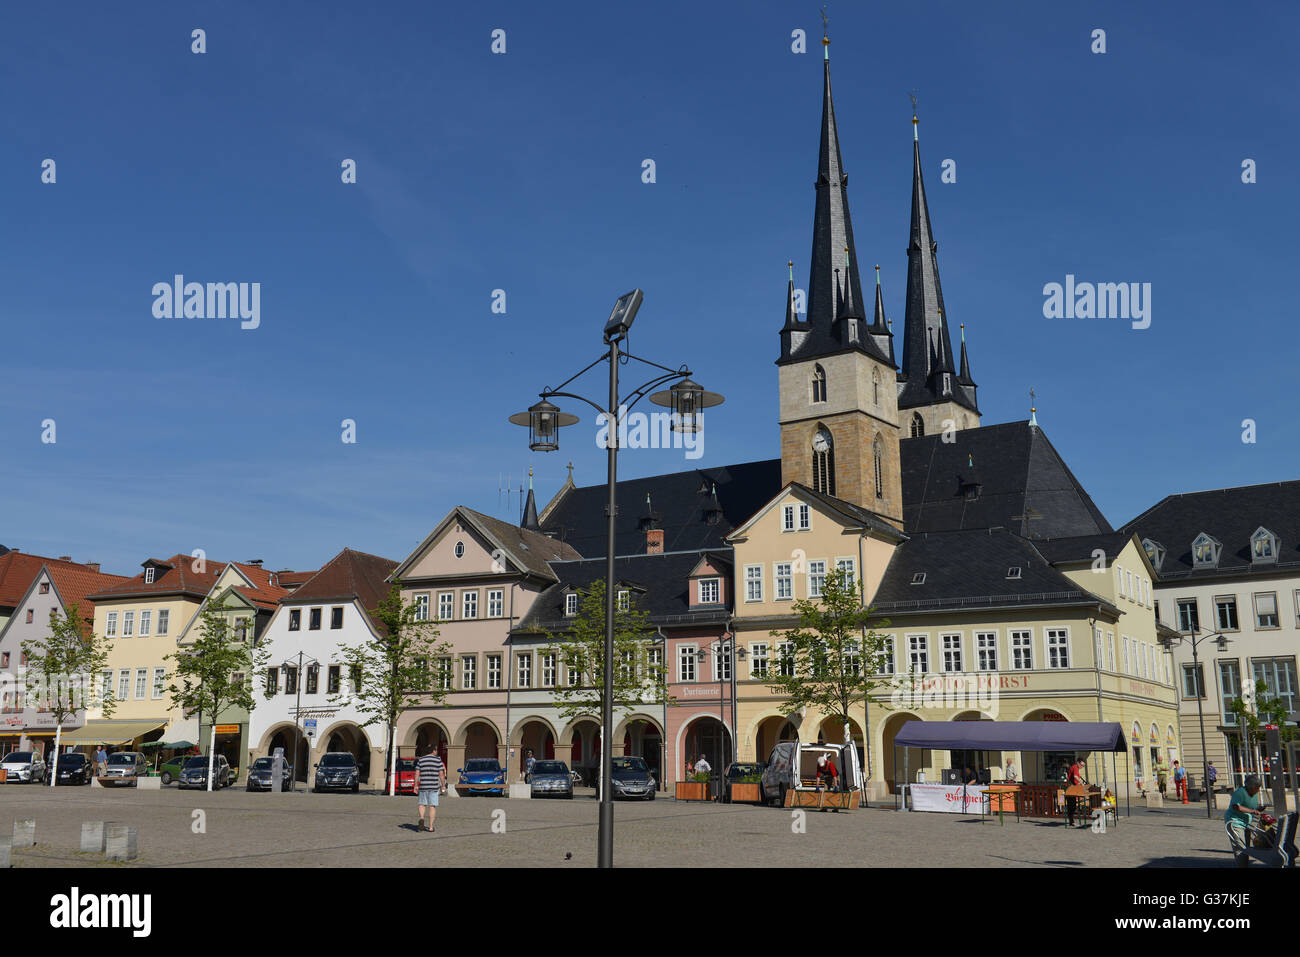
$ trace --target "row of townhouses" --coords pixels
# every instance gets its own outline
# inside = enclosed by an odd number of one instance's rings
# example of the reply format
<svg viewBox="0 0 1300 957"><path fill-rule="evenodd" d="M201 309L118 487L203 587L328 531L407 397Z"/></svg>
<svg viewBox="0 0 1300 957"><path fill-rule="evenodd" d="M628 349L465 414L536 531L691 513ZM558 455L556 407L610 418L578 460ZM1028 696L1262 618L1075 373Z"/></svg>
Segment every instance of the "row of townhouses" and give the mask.
<svg viewBox="0 0 1300 957"><path fill-rule="evenodd" d="M921 674L925 695L900 701L881 695L850 720L873 789L889 793L905 775L892 742L903 723L916 720L1109 721L1122 725L1131 751L1119 776L1149 782L1156 762L1182 759L1199 774L1203 717L1208 751L1226 776L1248 762L1229 704L1257 679L1295 710L1300 588L1300 481L1172 496L1118 529L1109 523L1035 420L983 425L963 328L957 353L943 299L916 124L902 347L897 352L878 272L869 308L859 271L827 60L824 81L812 252L806 311L790 278L777 357L780 457L620 481L615 548L617 602L649 615L644 662L666 668L669 701L616 710L612 753L642 755L669 787L701 753L714 765L765 759L782 739L844 741L841 719L809 710L791 713L767 682L784 660L777 633L795 626L794 601L818 597L829 572L842 569L862 584L890 642L882 676ZM37 635L52 609L77 603L97 634L115 642L102 680L119 702L112 718L91 709L66 730L70 746L208 740L210 717L180 715L168 700L165 655L184 645L204 605L215 602L249 641L266 643L274 662L255 680L261 694L252 712L217 715L217 746L237 767L282 746L303 776L323 751L352 751L372 787L383 782L387 733L338 701L347 681L339 646L361 644L381 627L371 613L395 580L451 646L442 702L405 711L394 730L400 749L436 745L454 770L470 757L496 757L516 772L525 751L593 770L601 753L598 716L563 717L554 689L584 679L564 672L549 643L576 615L581 591L606 574L605 485L577 486L571 476L540 511L531 488L517 523L455 506L401 559L345 548L314 571L270 571L259 562L209 562L184 554L147 559L132 578L102 574L98 567L10 552L0 557L0 670L20 670L20 640ZM1046 780L1064 755L927 753L912 758L905 776L985 761L994 768L1013 756L1027 780ZM53 722L18 693L4 699L5 747L47 746Z"/></svg>

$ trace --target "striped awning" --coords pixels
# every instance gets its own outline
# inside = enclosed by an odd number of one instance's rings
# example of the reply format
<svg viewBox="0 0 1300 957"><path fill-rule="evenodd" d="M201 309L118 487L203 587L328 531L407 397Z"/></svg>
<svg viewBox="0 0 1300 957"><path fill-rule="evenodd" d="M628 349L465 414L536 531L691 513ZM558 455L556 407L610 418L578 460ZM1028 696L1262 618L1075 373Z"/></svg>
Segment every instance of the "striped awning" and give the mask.
<svg viewBox="0 0 1300 957"><path fill-rule="evenodd" d="M143 735L166 726L168 722L164 719L128 720L90 720L83 728L63 734L60 743L70 745L103 744L115 745L126 744Z"/></svg>

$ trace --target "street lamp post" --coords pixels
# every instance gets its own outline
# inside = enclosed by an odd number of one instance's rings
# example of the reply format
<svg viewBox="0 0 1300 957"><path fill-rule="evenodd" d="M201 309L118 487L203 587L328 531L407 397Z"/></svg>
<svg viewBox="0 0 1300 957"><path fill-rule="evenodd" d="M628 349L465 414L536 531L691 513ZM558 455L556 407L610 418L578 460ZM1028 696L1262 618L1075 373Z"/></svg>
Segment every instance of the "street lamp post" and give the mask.
<svg viewBox="0 0 1300 957"><path fill-rule="evenodd" d="M1208 765L1209 761L1205 733L1203 706L1204 691L1206 686L1200 667L1198 649L1201 642L1211 638L1215 639L1220 650L1225 650L1229 640L1222 633L1200 634L1197 627L1180 637L1178 641L1187 641L1191 644L1193 659L1193 680L1195 684L1199 729L1202 748L1202 779L1206 797L1206 807L1207 819L1213 818L1213 797L1209 784ZM1174 642L1173 638L1164 643L1170 648Z"/></svg>
<svg viewBox="0 0 1300 957"><path fill-rule="evenodd" d="M652 402L672 409L672 430L689 434L702 430L702 409L722 404L723 396L705 391L690 378L691 372L684 366L674 370L631 354L619 345L626 340L644 295L638 288L618 299L602 332L609 350L554 389L546 388L539 395L541 401L523 412L510 416L511 423L529 428L532 451L557 451L560 428L576 424L578 417L562 411L549 400L555 397L573 398L592 406L604 421L606 432L608 500L606 505L607 539L605 634L598 852L598 867L613 867L612 747L615 592L615 564L617 497L617 456L620 427L627 412L648 394ZM563 390L571 383L603 361L609 364L608 402L604 407L581 395ZM620 399L618 372L619 363L634 360L658 369L661 373ZM669 390L650 394L651 389L674 382Z"/></svg>
<svg viewBox="0 0 1300 957"><path fill-rule="evenodd" d="M296 691L295 724L295 745L292 766L293 770L291 776L291 791L296 794L296 779L299 769L298 765L302 734L301 727L301 705L302 685L304 678L303 666L305 655L301 650L297 656L298 661L295 681ZM288 668L292 659L288 659L281 663L281 667ZM318 665L318 660L314 658L309 658L310 663Z"/></svg>

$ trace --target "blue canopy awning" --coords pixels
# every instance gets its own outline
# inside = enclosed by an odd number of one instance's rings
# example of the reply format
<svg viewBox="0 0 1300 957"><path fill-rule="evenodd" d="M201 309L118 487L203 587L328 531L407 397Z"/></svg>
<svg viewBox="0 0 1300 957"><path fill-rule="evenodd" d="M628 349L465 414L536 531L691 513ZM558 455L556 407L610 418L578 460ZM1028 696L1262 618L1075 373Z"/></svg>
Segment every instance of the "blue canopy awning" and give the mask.
<svg viewBox="0 0 1300 957"><path fill-rule="evenodd" d="M1126 752L1127 745L1121 724L1112 722L1082 722L1040 721L1026 722L964 721L935 722L915 720L903 725L894 740L895 746L916 748L1000 751L1093 751Z"/></svg>

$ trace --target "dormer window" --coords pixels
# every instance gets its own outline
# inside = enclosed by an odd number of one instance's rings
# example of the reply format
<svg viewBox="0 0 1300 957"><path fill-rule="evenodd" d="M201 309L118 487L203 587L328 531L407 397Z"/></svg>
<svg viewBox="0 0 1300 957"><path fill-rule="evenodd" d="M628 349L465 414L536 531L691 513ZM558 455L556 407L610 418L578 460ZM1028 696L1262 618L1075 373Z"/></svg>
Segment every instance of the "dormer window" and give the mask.
<svg viewBox="0 0 1300 957"><path fill-rule="evenodd" d="M1165 557L1166 551L1164 547L1157 542L1150 539L1143 539L1142 546L1145 551L1152 566L1158 572L1160 571Z"/></svg>
<svg viewBox="0 0 1300 957"><path fill-rule="evenodd" d="M154 582L155 572L155 568L152 566L147 566L144 571L144 584L151 584Z"/></svg>
<svg viewBox="0 0 1300 957"><path fill-rule="evenodd" d="M827 385L825 372L818 363L814 368L811 385L812 385L812 403L823 403L827 401Z"/></svg>
<svg viewBox="0 0 1300 957"><path fill-rule="evenodd" d="M700 604L716 604L720 602L720 579L716 578L707 578L699 580L699 600Z"/></svg>
<svg viewBox="0 0 1300 957"><path fill-rule="evenodd" d="M1021 566L1012 566L1008 568L1006 578L1009 580L1017 580L1022 578L1022 570Z"/></svg>
<svg viewBox="0 0 1300 957"><path fill-rule="evenodd" d="M565 615L569 617L576 616L578 612L579 600L578 594L574 593L569 593L565 595Z"/></svg>
<svg viewBox="0 0 1300 957"><path fill-rule="evenodd" d="M630 609L630 593L627 589L622 589L617 592L617 610L624 613Z"/></svg>
<svg viewBox="0 0 1300 957"><path fill-rule="evenodd" d="M1251 557L1253 563L1275 563L1278 549L1278 541L1277 536L1261 526L1251 537Z"/></svg>
<svg viewBox="0 0 1300 957"><path fill-rule="evenodd" d="M1207 534L1203 532L1194 541L1192 547L1194 567L1203 567L1210 568L1217 567L1219 560L1222 544Z"/></svg>
<svg viewBox="0 0 1300 957"><path fill-rule="evenodd" d="M913 575L911 582L912 585L921 585L925 583L926 577L926 572L918 572Z"/></svg>

